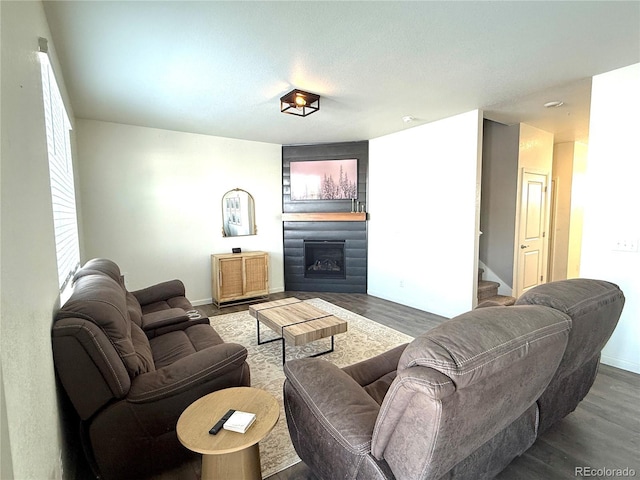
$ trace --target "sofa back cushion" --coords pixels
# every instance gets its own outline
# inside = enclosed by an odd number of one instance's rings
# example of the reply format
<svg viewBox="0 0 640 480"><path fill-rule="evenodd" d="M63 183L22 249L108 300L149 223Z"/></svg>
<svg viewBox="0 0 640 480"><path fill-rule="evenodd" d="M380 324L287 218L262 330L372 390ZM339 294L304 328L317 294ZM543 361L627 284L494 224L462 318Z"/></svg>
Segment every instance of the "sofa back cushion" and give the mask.
<svg viewBox="0 0 640 480"><path fill-rule="evenodd" d="M73 294L56 315L58 319L73 317L90 321L100 328L107 337L123 363L131 378L150 369L148 363L144 360L145 354L144 339L136 336L137 349L142 352L142 359L137 353L132 338L132 323L129 318L125 293L120 284L110 277L99 274L81 276L75 281Z"/></svg>
<svg viewBox="0 0 640 480"><path fill-rule="evenodd" d="M527 355L530 343L539 341L547 335L551 335L568 330L571 322L565 317L541 326L537 315L533 314L531 307L525 307L504 309L488 307L487 311L482 309L463 314L443 324L416 338L405 350L399 361L398 371L419 365L429 367L444 374L453 380L457 388L469 386L504 370Z"/></svg>
<svg viewBox="0 0 640 480"><path fill-rule="evenodd" d="M98 274L104 275L119 283L122 283L122 276L118 265L114 262L108 259L96 258L87 262L79 269L74 278L75 281L84 276Z"/></svg>
<svg viewBox="0 0 640 480"><path fill-rule="evenodd" d="M534 288L525 293L516 301L516 305L541 305L553 308L567 314L572 320L573 324L565 354L557 373L557 377L562 378L576 370L599 354L615 329L623 308L625 301L624 295L617 285L605 281L579 278L559 281L541 285Z"/></svg>
<svg viewBox="0 0 640 480"><path fill-rule="evenodd" d="M396 377L383 401L373 434L372 453L378 459L385 459L397 478L440 478L463 459L510 425L532 406L550 381L563 355L571 323L567 315L548 307L524 306L520 307L489 307L466 313L446 322L418 337L406 347L400 359ZM527 432L529 444L536 438L535 421Z"/></svg>
<svg viewBox="0 0 640 480"><path fill-rule="evenodd" d="M112 401L126 396L131 388L131 378L122 361L108 338L97 325L87 320L72 317L57 319L52 328L52 343L55 367L63 386L81 419L86 420Z"/></svg>
<svg viewBox="0 0 640 480"><path fill-rule="evenodd" d="M142 327L142 318L143 314L142 309L137 299L132 293L127 291L126 294L127 309L129 316L130 320L139 327Z"/></svg>
<svg viewBox="0 0 640 480"><path fill-rule="evenodd" d="M544 305L555 309L566 314L572 318L572 328L565 353L558 369L548 387L538 400L539 412L539 432L543 433L559 420L572 412L587 394L596 378L600 357L600 352L614 331L622 311L625 301L622 291L615 285L606 281L587 279L570 279L537 286L524 294L517 300L516 305Z"/></svg>

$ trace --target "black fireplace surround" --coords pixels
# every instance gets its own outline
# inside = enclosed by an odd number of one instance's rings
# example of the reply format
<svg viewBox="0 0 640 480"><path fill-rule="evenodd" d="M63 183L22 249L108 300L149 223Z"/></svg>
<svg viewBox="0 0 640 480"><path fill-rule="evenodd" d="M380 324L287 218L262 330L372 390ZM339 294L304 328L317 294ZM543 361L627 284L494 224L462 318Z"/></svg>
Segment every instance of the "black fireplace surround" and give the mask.
<svg viewBox="0 0 640 480"><path fill-rule="evenodd" d="M285 290L292 291L350 293L367 293L367 221L283 221L283 234L284 274ZM368 141L327 144L282 146L283 202L283 213L293 213L302 214L351 212L352 206L351 200L315 200L297 201L291 200L290 181L290 162L302 160L358 159L358 201L362 204L366 204L367 194L368 160Z"/></svg>

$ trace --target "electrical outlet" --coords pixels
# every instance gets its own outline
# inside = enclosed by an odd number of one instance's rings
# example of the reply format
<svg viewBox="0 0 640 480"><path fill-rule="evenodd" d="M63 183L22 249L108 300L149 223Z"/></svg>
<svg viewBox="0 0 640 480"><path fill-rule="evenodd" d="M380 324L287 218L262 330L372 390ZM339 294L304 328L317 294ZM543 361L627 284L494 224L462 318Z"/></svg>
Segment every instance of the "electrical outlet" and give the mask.
<svg viewBox="0 0 640 480"><path fill-rule="evenodd" d="M638 239L619 239L614 242L613 251L626 252L638 252Z"/></svg>

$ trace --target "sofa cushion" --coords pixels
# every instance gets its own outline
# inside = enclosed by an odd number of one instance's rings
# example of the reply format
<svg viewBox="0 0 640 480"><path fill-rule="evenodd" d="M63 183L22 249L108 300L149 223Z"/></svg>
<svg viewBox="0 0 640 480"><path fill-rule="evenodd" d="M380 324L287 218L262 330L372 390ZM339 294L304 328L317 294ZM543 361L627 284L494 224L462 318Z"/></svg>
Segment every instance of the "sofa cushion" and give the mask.
<svg viewBox="0 0 640 480"><path fill-rule="evenodd" d="M132 341L134 349L139 361L140 367L136 374L146 373L151 371L155 371L155 367L150 345L147 336L139 326L134 323L131 326Z"/></svg>
<svg viewBox="0 0 640 480"><path fill-rule="evenodd" d="M225 343L210 325L200 324L191 326L185 330L179 330L167 333L153 338L149 340L155 366L158 369L171 364L187 356L211 346Z"/></svg>
<svg viewBox="0 0 640 480"><path fill-rule="evenodd" d="M57 319L75 317L90 321L99 327L109 339L123 362L131 378L145 370L134 348L131 335L131 327L132 323L129 319L125 294L120 284L108 276L100 274L81 276L75 281L73 294L57 314Z"/></svg>
<svg viewBox="0 0 640 480"><path fill-rule="evenodd" d="M75 274L74 281L84 276L96 274L101 274L109 277L115 281L124 285L122 276L118 265L114 262L110 260L101 258L97 258L87 261L80 270Z"/></svg>
<svg viewBox="0 0 640 480"><path fill-rule="evenodd" d="M147 305L157 302L166 301L172 298L185 296L185 288L182 281L176 279L172 280L166 281L138 290L132 292L136 297L143 308Z"/></svg>
<svg viewBox="0 0 640 480"><path fill-rule="evenodd" d="M573 324L566 351L557 373L557 377L562 378L579 368L599 354L613 332L616 326L625 302L625 297L617 285L606 281L587 279L571 279L540 285L525 293L517 300L516 305L541 305L550 307L560 311L571 317Z"/></svg>
<svg viewBox="0 0 640 480"><path fill-rule="evenodd" d="M565 339L572 323L568 316L549 308L546 315L533 315L532 311L540 307L526 306L505 308L497 307L489 307L468 312L452 319L432 329L415 339L404 351L398 365L398 372L414 366L423 366L432 368L450 377L455 383L457 388L468 386L505 369L512 363L521 359L527 355L531 344L543 341L548 337L564 333Z"/></svg>
<svg viewBox="0 0 640 480"><path fill-rule="evenodd" d="M382 402L391 384L395 378L398 362L407 344L402 344L388 351L352 365L343 368L343 371L353 378L357 383L361 385L370 396L380 405Z"/></svg>
<svg viewBox="0 0 640 480"><path fill-rule="evenodd" d="M179 308L185 311L188 311L193 309L192 305L187 298L183 296L179 296L147 304L142 307L142 311L145 315L162 311L175 308Z"/></svg>
<svg viewBox="0 0 640 480"><path fill-rule="evenodd" d="M556 422L574 410L589 391L596 377L601 351L614 330L622 311L625 301L622 291L614 284L606 281L587 279L570 279L537 286L524 294L517 300L516 305L544 305L565 313L572 318L572 328L563 358L549 386L538 400L540 411L540 432L544 432Z"/></svg>
<svg viewBox="0 0 640 480"><path fill-rule="evenodd" d="M136 298L132 293L128 292L127 291L126 296L127 308L130 320L138 326L142 328L142 317L143 313L139 303Z"/></svg>

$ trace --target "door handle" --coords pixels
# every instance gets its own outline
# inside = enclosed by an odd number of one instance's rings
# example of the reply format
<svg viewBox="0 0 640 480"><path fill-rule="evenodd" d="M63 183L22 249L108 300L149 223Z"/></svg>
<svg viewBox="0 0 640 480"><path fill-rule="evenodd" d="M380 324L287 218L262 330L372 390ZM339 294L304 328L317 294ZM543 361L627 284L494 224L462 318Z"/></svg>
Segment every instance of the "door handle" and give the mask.
<svg viewBox="0 0 640 480"><path fill-rule="evenodd" d="M525 249L529 247L531 245L521 245L520 247L521 249Z"/></svg>

